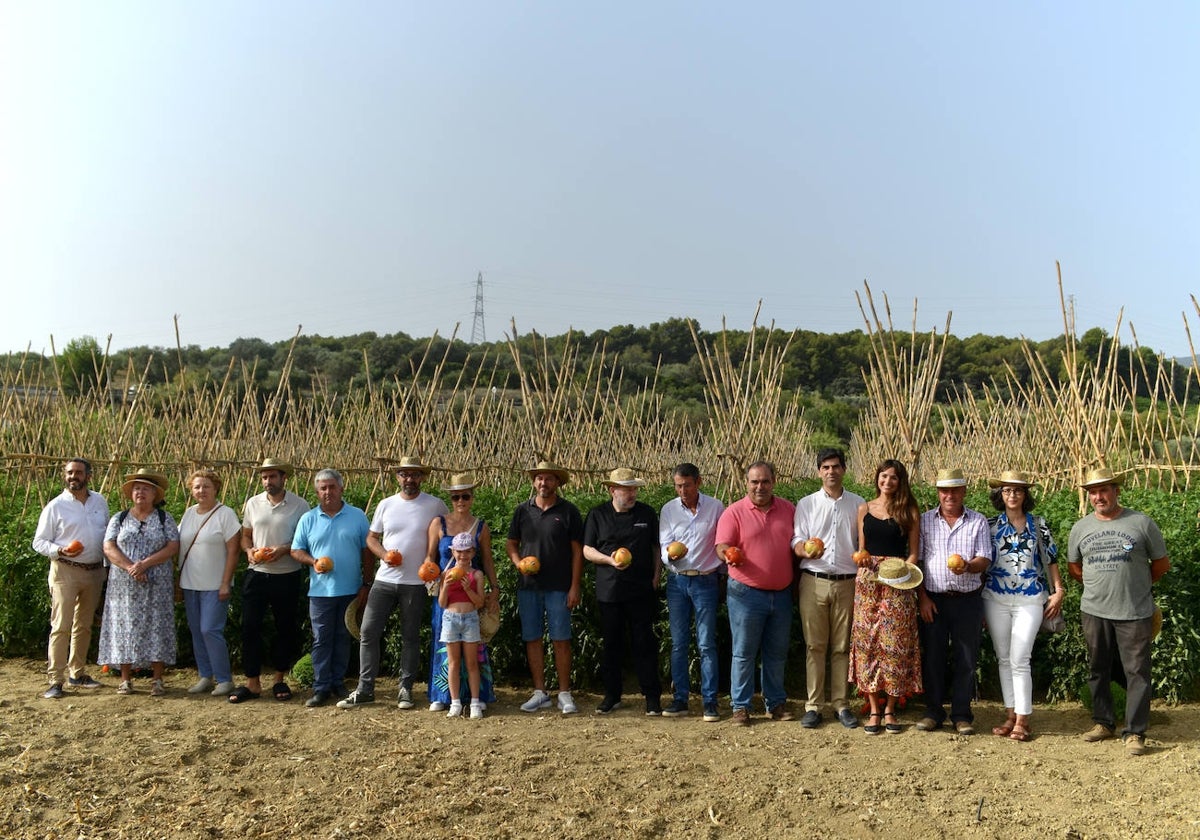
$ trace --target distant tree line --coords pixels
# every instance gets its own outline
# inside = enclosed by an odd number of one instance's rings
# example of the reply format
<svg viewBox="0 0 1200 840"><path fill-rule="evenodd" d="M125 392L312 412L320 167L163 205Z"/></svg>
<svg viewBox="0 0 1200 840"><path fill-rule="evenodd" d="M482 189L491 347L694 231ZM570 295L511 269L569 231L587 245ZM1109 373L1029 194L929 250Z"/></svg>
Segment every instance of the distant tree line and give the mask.
<svg viewBox="0 0 1200 840"><path fill-rule="evenodd" d="M10 374L23 366L26 383L40 371L46 385L61 381L64 392L76 393L96 386L121 387L130 371L148 387L180 383L182 369L189 379L209 375L220 382L235 362L231 386L237 388L249 377L261 392L275 390L286 367L291 390L301 393L318 389L341 394L366 385L368 378L378 387L430 379L440 362L442 382L454 382L462 372L468 382L482 369L481 383L501 389L517 387L516 366L507 340L474 345L462 341L368 332L342 337L311 335L274 343L243 337L222 348L140 346L113 352L105 362L98 340L89 336L72 339L58 354L56 372L53 358L16 354L0 357L0 362ZM592 347L603 347L607 358L623 371L622 389L630 394L652 382L666 409L699 419L705 411L705 385L688 319L674 318L647 326L620 325L588 334L520 335L515 342L524 357L560 357L568 342L590 354ZM790 341L784 387L801 395L808 419L817 431L833 440L848 440L865 396L863 376L870 363L870 340L863 330L829 334L798 330ZM1031 373L1020 339L979 334L964 338L949 336L941 380L941 399L947 399L955 388L979 392L988 383L1005 381L1008 367L1023 385ZM1150 348L1120 348L1117 368L1139 396L1147 396L1163 362ZM696 330L702 342L726 346L735 362L745 355L751 333L732 329L723 333ZM1098 360L1113 347L1108 333L1094 327L1080 337L1080 360ZM1064 340L1063 336L1032 344L1053 378L1062 374ZM1178 364L1170 374L1173 385L1182 395L1189 369ZM771 340L781 342L788 334L778 329ZM768 329L760 326L758 342L766 340Z"/></svg>

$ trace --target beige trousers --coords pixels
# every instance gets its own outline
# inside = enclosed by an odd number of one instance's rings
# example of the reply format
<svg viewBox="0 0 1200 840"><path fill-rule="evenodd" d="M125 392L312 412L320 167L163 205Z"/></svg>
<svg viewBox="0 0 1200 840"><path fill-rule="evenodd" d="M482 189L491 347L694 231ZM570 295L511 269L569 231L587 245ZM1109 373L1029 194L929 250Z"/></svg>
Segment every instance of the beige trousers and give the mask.
<svg viewBox="0 0 1200 840"><path fill-rule="evenodd" d="M829 701L835 712L848 707L847 697L851 627L853 619L855 579L832 581L801 572L800 580L799 608L806 647L806 672L807 692L806 711L820 711L825 702L826 688L826 660L828 656L829 685Z"/></svg>
<svg viewBox="0 0 1200 840"><path fill-rule="evenodd" d="M64 683L67 675L75 679L85 673L88 651L91 641L94 616L99 603L106 572L102 565L93 570L83 569L51 560L49 576L49 587L51 598L50 632L48 647L48 679L50 684Z"/></svg>

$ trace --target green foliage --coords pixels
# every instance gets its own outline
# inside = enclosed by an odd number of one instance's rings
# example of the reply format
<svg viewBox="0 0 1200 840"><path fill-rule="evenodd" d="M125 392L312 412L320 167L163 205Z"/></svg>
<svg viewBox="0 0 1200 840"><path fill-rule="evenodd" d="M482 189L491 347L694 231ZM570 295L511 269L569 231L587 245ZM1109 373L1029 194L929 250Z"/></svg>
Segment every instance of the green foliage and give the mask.
<svg viewBox="0 0 1200 840"><path fill-rule="evenodd" d="M1121 502L1155 518L1167 541L1172 570L1155 586L1155 600L1164 612L1164 629L1154 644L1153 673L1155 696L1170 702L1200 699L1200 534L1195 513L1200 506L1200 491L1173 493L1151 490L1125 490ZM37 517L36 501L22 514L25 490L11 475L0 477L0 535L0 583L6 595L0 602L0 655L44 657L48 630L47 562L30 548ZM475 512L487 520L492 533L494 558L501 587L502 626L490 646L493 668L497 681L527 685L528 667L516 609L516 572L505 553L505 539L513 509L528 497L528 490L504 492L482 487L476 493ZM1038 638L1033 659L1035 685L1051 701L1076 699L1088 675L1087 658L1080 625L1080 585L1070 580L1064 608L1068 628L1062 633ZM585 561L582 603L573 615L573 684L581 689L597 689L600 660L600 632L594 592L594 569ZM1064 575L1069 529L1079 516L1079 496L1072 490L1039 497L1036 512L1047 518L1058 546ZM235 663L240 654L242 564L235 582L227 633ZM804 652L797 614L787 672L792 693L802 690ZM396 673L400 661L399 621L392 621L384 637L383 673ZM245 477L227 477L223 501L239 510L243 499L258 488ZM986 640L980 662L980 684L987 696L997 696L994 657ZM665 686L669 678L669 626L664 602L658 623L660 664ZM566 495L583 513L608 500L603 492L582 492L568 484ZM665 484L643 488L639 498L657 509L673 496L672 488ZM361 507L369 500L373 483L363 479L347 487L346 500ZM817 488L815 478L776 487L779 494L793 500ZM181 610L176 618L182 665L190 660L190 637ZM992 512L984 489L971 491L966 504L987 514ZM182 489L174 486L167 506L177 517L186 505ZM728 668L728 627L722 611L718 643ZM929 487L916 488L923 507L932 507L935 496ZM546 657L549 685L555 684L552 655ZM867 497L873 495L869 486L851 484L851 489ZM699 682L698 658L692 653L693 680ZM38 488L45 499L58 491L57 486ZM431 634L426 621L422 648L427 652ZM313 501L309 487L292 487L296 491ZM293 675L303 685L303 661ZM114 495L111 509L120 509Z"/></svg>
<svg viewBox="0 0 1200 840"><path fill-rule="evenodd" d="M105 355L97 340L91 336L83 336L69 341L65 348L57 354L56 364L63 394L72 395L88 394L101 391L106 385Z"/></svg>

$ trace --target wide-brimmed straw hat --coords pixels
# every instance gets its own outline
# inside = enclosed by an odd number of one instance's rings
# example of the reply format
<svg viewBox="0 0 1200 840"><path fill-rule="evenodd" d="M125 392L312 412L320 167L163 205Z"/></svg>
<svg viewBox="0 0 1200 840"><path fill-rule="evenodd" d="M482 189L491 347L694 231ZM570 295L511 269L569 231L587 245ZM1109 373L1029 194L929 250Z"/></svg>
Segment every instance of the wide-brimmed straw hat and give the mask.
<svg viewBox="0 0 1200 840"><path fill-rule="evenodd" d="M1110 468L1101 468L1093 469L1088 472L1080 486L1086 488L1110 484L1115 485L1121 485L1124 479L1123 475L1113 473Z"/></svg>
<svg viewBox="0 0 1200 840"><path fill-rule="evenodd" d="M539 473L550 473L556 476L560 485L566 484L570 478L570 473L566 470L551 462L546 460L541 460L533 468L526 470L531 479L536 477Z"/></svg>
<svg viewBox="0 0 1200 840"><path fill-rule="evenodd" d="M398 463L394 465L393 472L408 471L418 471L424 475L428 475L432 468L422 463L419 457L405 455L401 457Z"/></svg>
<svg viewBox="0 0 1200 840"><path fill-rule="evenodd" d="M1163 624L1163 613L1161 608L1156 604L1154 612L1152 615L1152 639L1157 637L1161 632Z"/></svg>
<svg viewBox="0 0 1200 840"><path fill-rule="evenodd" d="M1007 470L1002 472L998 478L993 478L988 480L989 487L994 488L1005 486L1014 486L1029 487L1033 483L1026 472L1014 470Z"/></svg>
<svg viewBox="0 0 1200 840"><path fill-rule="evenodd" d="M272 458L265 458L262 463L256 470L260 473L270 471L278 471L286 475L290 475L294 472L292 464L282 459Z"/></svg>
<svg viewBox="0 0 1200 840"><path fill-rule="evenodd" d="M359 604L358 599L354 598L347 606L344 615L344 622L347 630L354 639L358 640L361 636L361 632L360 628L364 610Z"/></svg>
<svg viewBox="0 0 1200 840"><path fill-rule="evenodd" d="M602 481L605 486L636 487L644 486L646 482L637 476L636 472L630 468L621 467L613 470L609 473L609 478Z"/></svg>
<svg viewBox="0 0 1200 840"><path fill-rule="evenodd" d="M938 471L935 483L936 488L945 488L966 487L968 482L961 469L944 469Z"/></svg>
<svg viewBox="0 0 1200 840"><path fill-rule="evenodd" d="M139 483L151 486L155 491L155 505L164 498L168 483L167 477L143 468L131 474L127 474L121 487L121 494L128 499L132 499L132 490L134 485Z"/></svg>
<svg viewBox="0 0 1200 840"><path fill-rule="evenodd" d="M875 574L875 581L899 590L909 590L921 585L923 581L923 574L920 568L900 558L888 558L881 561Z"/></svg>
<svg viewBox="0 0 1200 840"><path fill-rule="evenodd" d="M443 485L442 489L447 492L469 490L479 486L472 473L467 472L452 474L447 483Z"/></svg>

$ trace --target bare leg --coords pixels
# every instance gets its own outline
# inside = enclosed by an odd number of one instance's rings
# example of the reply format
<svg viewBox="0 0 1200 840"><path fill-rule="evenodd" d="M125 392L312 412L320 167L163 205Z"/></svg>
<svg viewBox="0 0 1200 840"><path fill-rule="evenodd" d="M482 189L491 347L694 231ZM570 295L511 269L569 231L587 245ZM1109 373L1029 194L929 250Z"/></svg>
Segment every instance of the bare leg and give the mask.
<svg viewBox="0 0 1200 840"><path fill-rule="evenodd" d="M473 701L479 701L481 678L478 657L478 643L468 642L462 642L462 655L466 661L470 693Z"/></svg>
<svg viewBox="0 0 1200 840"><path fill-rule="evenodd" d="M459 695L461 658L463 651L463 643L453 642L447 644L447 677L451 700L457 702Z"/></svg>
<svg viewBox="0 0 1200 840"><path fill-rule="evenodd" d="M544 649L541 639L532 641L526 642L527 660L529 664L534 690L544 691L545 687L544 672Z"/></svg>
<svg viewBox="0 0 1200 840"><path fill-rule="evenodd" d="M569 691L571 686L570 677L572 658L571 642L567 640L553 641L555 665L560 692Z"/></svg>

